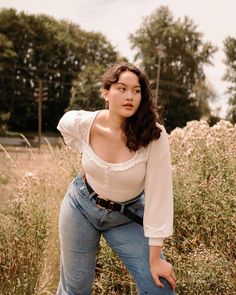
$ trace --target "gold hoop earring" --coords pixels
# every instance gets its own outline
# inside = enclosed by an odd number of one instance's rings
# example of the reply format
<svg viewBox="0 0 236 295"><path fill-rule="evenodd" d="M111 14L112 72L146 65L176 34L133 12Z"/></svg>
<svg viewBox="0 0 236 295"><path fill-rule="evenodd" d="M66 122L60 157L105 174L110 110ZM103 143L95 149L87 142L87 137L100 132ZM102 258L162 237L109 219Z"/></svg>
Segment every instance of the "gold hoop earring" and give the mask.
<svg viewBox="0 0 236 295"><path fill-rule="evenodd" d="M109 102L107 101L105 101L105 110L108 110L109 108Z"/></svg>

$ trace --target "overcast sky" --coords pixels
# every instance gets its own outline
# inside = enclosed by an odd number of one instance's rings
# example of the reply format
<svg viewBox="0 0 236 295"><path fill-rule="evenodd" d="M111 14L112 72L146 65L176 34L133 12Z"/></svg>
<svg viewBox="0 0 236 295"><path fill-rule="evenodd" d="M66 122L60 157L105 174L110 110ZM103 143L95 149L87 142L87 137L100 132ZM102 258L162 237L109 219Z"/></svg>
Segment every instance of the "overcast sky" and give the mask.
<svg viewBox="0 0 236 295"><path fill-rule="evenodd" d="M225 93L227 85L222 79L225 69L223 62L224 57L223 48L223 40L228 36L236 37L236 0L163 0L68 0L64 1L56 0L0 0L0 8L7 8L11 7L17 9L18 11L23 10L29 13L46 13L58 19L64 19L75 22L80 25L82 29L102 32L117 50L132 61L134 53L130 48L128 37L130 33L134 33L140 26L144 17L148 16L161 5L168 6L175 17L189 16L194 22L198 26L198 30L204 34L204 41L210 41L219 48L213 59L214 65L206 68L206 73L209 81L213 86L219 97L218 106L222 106L221 115L225 115L227 96Z"/></svg>

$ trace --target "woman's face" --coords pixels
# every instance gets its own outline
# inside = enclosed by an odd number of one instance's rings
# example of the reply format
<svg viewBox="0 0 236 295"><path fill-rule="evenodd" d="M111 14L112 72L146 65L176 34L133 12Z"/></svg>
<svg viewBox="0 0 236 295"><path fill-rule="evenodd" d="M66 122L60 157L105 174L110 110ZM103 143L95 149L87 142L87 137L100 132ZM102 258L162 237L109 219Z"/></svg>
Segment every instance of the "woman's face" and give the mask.
<svg viewBox="0 0 236 295"><path fill-rule="evenodd" d="M104 90L104 96L105 100L109 102L109 109L110 113L118 116L124 119L129 117L133 115L137 110L140 104L141 100L141 89L137 75L132 72L127 70L121 73L117 82L111 85L110 90Z"/></svg>

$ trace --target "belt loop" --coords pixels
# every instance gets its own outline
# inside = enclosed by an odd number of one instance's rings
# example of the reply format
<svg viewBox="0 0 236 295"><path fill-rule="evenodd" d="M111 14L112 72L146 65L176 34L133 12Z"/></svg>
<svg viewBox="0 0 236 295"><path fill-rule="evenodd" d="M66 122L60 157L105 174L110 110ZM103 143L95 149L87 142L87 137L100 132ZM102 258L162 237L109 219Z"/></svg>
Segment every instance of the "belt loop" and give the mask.
<svg viewBox="0 0 236 295"><path fill-rule="evenodd" d="M124 213L125 205L121 205L120 213L124 214L122 213Z"/></svg>
<svg viewBox="0 0 236 295"><path fill-rule="evenodd" d="M93 191L89 196L88 198L91 200L94 196L95 195L97 194Z"/></svg>

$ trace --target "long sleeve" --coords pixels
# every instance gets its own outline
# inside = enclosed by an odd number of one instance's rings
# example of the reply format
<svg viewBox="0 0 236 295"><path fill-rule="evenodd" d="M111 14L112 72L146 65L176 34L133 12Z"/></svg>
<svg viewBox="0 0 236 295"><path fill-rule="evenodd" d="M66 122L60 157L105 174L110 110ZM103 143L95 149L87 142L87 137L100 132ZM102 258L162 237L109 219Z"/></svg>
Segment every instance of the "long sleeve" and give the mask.
<svg viewBox="0 0 236 295"><path fill-rule="evenodd" d="M81 151L82 151L82 134L80 126L81 120L84 113L84 111L78 111L72 110L74 111L69 111L64 114L60 120L58 124L57 128L61 133L63 137L66 144Z"/></svg>
<svg viewBox="0 0 236 295"><path fill-rule="evenodd" d="M157 140L155 140L150 144L147 165L147 169L145 183L145 200L144 223L144 230L145 236L149 238L149 245L162 245L164 238L172 235L173 231L173 194L172 177L168 136L163 126L162 128L161 137Z"/></svg>

